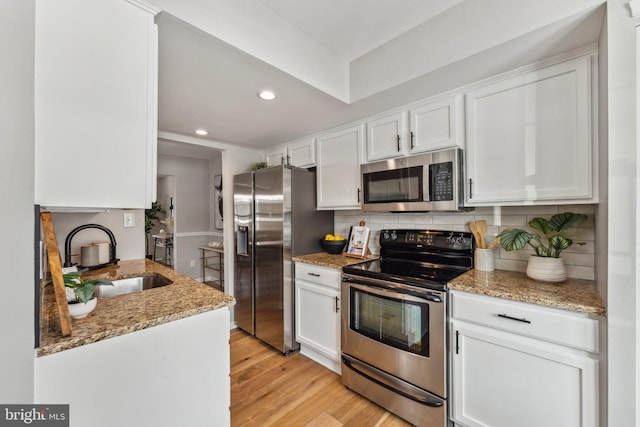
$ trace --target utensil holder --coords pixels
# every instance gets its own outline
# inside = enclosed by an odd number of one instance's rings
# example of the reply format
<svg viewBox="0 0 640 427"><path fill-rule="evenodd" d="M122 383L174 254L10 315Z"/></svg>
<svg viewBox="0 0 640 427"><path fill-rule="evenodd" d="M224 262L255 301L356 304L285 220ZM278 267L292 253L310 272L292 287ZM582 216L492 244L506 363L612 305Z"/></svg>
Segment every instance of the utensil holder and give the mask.
<svg viewBox="0 0 640 427"><path fill-rule="evenodd" d="M488 249L476 248L474 255L474 269L481 271L495 271L495 261L493 249Z"/></svg>

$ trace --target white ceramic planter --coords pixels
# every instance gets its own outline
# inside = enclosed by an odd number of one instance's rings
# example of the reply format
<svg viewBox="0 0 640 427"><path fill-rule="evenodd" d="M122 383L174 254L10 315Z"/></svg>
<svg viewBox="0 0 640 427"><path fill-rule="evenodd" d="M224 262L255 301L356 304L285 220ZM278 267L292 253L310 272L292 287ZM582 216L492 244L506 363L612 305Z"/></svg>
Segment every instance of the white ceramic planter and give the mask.
<svg viewBox="0 0 640 427"><path fill-rule="evenodd" d="M70 317L74 319L80 319L85 317L91 312L95 309L97 302L97 298L93 298L86 303L78 303L68 304Z"/></svg>
<svg viewBox="0 0 640 427"><path fill-rule="evenodd" d="M564 282L567 277L567 271L563 258L540 257L530 254L526 271L527 276L533 279L545 282L557 283Z"/></svg>

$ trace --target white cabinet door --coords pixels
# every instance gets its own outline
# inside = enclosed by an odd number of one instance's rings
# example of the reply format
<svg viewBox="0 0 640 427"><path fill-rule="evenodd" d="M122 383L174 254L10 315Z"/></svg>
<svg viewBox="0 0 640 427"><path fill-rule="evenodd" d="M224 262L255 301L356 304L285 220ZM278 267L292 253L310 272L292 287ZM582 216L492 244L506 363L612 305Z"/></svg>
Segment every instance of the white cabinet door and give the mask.
<svg viewBox="0 0 640 427"><path fill-rule="evenodd" d="M596 152L592 137L591 68L592 56L584 56L520 75L501 80L469 92L466 99L467 137L467 178L466 205L502 205L531 203L594 202L596 171L593 161Z"/></svg>
<svg viewBox="0 0 640 427"><path fill-rule="evenodd" d="M469 427L596 427L598 422L597 374L598 362L592 358L557 345L469 323L453 320L451 346L452 362L452 418L459 425Z"/></svg>
<svg viewBox="0 0 640 427"><path fill-rule="evenodd" d="M81 0L38 1L36 7L35 74L35 170L35 202L46 206L126 208L146 208L155 200L157 128L157 36L153 12L124 1L105 0L88 2Z"/></svg>
<svg viewBox="0 0 640 427"><path fill-rule="evenodd" d="M315 138L310 138L291 144L287 146L288 160L288 164L292 166L304 168L315 166L316 162L315 155Z"/></svg>
<svg viewBox="0 0 640 427"><path fill-rule="evenodd" d="M410 109L410 142L409 150L411 154L453 147L464 148L463 138L464 134L462 103L462 95L434 101L430 101Z"/></svg>
<svg viewBox="0 0 640 427"><path fill-rule="evenodd" d="M406 154L407 118L407 114L405 110L404 112L395 113L366 122L367 134L367 140L366 144L367 150L367 162L402 156Z"/></svg>
<svg viewBox="0 0 640 427"><path fill-rule="evenodd" d="M317 208L334 210L345 209L360 209L361 205L360 168L359 155L363 139L363 124L322 135L317 138Z"/></svg>
<svg viewBox="0 0 640 427"><path fill-rule="evenodd" d="M296 298L297 328L296 338L302 344L306 344L323 353L336 361L340 359L340 326L339 303L339 292L323 286L301 281L296 281L297 300Z"/></svg>
<svg viewBox="0 0 640 427"><path fill-rule="evenodd" d="M340 374L340 271L304 264L296 263L295 268L295 311L296 339L301 345L301 353L304 354Z"/></svg>
<svg viewBox="0 0 640 427"><path fill-rule="evenodd" d="M286 147L281 146L265 152L265 156L268 167L269 166L287 165L287 154Z"/></svg>

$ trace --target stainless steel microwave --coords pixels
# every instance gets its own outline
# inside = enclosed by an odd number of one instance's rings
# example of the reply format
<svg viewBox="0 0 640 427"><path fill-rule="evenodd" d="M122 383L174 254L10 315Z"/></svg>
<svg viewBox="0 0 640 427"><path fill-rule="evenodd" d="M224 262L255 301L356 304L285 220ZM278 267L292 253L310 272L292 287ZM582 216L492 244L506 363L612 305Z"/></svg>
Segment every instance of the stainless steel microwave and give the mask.
<svg viewBox="0 0 640 427"><path fill-rule="evenodd" d="M393 212L426 211L457 211L463 208L463 162L462 150L457 148L450 149L361 165L362 190L362 211L389 211Z"/></svg>

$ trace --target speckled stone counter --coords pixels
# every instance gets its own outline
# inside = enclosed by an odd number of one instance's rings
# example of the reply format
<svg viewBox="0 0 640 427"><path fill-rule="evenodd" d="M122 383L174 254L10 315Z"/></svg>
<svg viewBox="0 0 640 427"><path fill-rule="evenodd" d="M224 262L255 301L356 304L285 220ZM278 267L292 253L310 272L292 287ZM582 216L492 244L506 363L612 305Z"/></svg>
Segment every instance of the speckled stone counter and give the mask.
<svg viewBox="0 0 640 427"><path fill-rule="evenodd" d="M530 303L544 306L600 316L606 316L606 311L599 294L593 281L569 278L566 282L559 284L544 283L528 278L524 273L518 272L498 270L491 272L486 272L475 270L470 271L452 280L448 285L449 289L491 296L505 299Z"/></svg>
<svg viewBox="0 0 640 427"><path fill-rule="evenodd" d="M167 286L106 298L99 298L96 309L85 318L72 320L72 335L68 337L61 337L53 292L51 286L43 290L43 303L41 313L41 339L38 356L50 354L140 330L235 304L234 298L162 265L146 259L140 260L120 261L118 265L86 273L87 277L97 277L113 280L137 276L159 274L174 282Z"/></svg>
<svg viewBox="0 0 640 427"><path fill-rule="evenodd" d="M348 265L360 264L361 263L377 259L380 257L371 255L364 258L349 257L343 254L335 255L324 252L292 257L292 261L336 269L341 269Z"/></svg>

